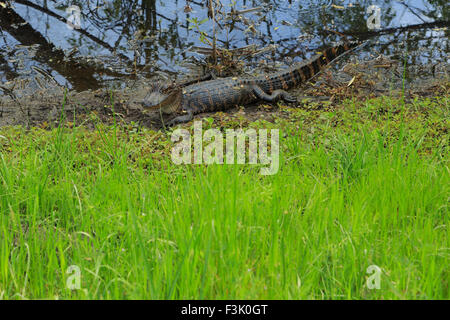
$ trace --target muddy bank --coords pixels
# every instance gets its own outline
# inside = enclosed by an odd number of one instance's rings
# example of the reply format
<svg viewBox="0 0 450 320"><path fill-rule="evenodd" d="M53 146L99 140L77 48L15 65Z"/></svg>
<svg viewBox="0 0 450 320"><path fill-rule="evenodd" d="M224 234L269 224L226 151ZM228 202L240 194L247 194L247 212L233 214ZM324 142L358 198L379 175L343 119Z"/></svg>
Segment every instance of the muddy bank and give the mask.
<svg viewBox="0 0 450 320"><path fill-rule="evenodd" d="M114 90L100 89L93 91L90 90L81 92L71 91L67 91L63 88L53 89L51 93L44 90L36 90L33 94L20 97L3 96L0 100L0 126L15 125L50 127L57 126L61 120L76 125L84 124L88 126L92 126L99 121L106 123L114 122L115 117L118 122L124 121L129 122L133 121L149 127L158 127L158 114L144 114L140 107L139 100L145 96L144 92L139 93L137 90Z"/></svg>
<svg viewBox="0 0 450 320"><path fill-rule="evenodd" d="M64 88L55 86L43 89L2 89L3 94L0 99L0 126L22 125L28 127L37 126L47 128L55 127L62 121L69 125L84 125L93 128L99 121L105 123L130 123L155 129L162 129L161 115L157 112L144 112L140 103L146 94L150 82L132 82L126 89L114 90L102 89L79 92L73 91L65 92ZM404 63L382 56L363 61L349 60L327 69L308 83L291 91L297 96L298 102L295 106L302 108L331 108L337 106L343 99L353 99L362 100L383 95L394 96L402 94L404 88L406 101L422 96L449 95L449 67L446 63L427 67L432 69L433 77L421 78L416 66L407 66L405 70ZM262 103L244 108L237 107L223 113L210 113L197 115L196 119L208 116L218 117L238 115L243 116L249 120L262 119L271 120L272 116L278 112L276 105L269 105ZM164 116L162 120L167 121L171 117Z"/></svg>

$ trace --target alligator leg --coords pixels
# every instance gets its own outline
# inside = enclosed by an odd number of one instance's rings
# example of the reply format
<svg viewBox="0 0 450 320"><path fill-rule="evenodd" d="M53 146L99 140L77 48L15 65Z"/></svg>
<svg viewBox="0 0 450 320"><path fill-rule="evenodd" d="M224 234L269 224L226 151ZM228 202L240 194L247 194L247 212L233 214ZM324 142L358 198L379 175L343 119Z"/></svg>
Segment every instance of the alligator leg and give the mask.
<svg viewBox="0 0 450 320"><path fill-rule="evenodd" d="M193 115L192 111L187 111L187 114L180 116L176 117L168 122L167 124L168 126L172 126L178 124L187 122L193 119Z"/></svg>
<svg viewBox="0 0 450 320"><path fill-rule="evenodd" d="M282 99L288 102L297 102L297 99L289 94L289 93L283 90L277 90L273 91L271 95L268 94L262 90L259 86L255 85L252 88L255 95L260 99L269 102L276 102L281 99Z"/></svg>

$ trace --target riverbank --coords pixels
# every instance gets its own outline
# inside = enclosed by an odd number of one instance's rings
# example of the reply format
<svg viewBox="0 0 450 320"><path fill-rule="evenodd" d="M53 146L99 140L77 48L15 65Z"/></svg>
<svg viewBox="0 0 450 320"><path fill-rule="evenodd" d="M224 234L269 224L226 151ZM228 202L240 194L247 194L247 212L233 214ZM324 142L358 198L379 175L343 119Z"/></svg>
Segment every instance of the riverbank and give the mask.
<svg viewBox="0 0 450 320"><path fill-rule="evenodd" d="M316 101L305 102L302 108L259 106L261 117L247 117L246 109L229 114L214 114L203 119L203 128L255 128L278 129L280 133L280 169L274 176L261 176L257 165L175 165L171 160L171 131L149 129L132 122L123 122L115 116L109 125L93 117L89 125L67 119L55 129L17 126L0 127L0 143L2 158L0 166L0 237L0 299L57 299L121 299L125 298L176 299L448 299L449 230L448 199L449 95L438 93L406 100L400 96L383 96L365 100L347 99L330 106Z"/></svg>

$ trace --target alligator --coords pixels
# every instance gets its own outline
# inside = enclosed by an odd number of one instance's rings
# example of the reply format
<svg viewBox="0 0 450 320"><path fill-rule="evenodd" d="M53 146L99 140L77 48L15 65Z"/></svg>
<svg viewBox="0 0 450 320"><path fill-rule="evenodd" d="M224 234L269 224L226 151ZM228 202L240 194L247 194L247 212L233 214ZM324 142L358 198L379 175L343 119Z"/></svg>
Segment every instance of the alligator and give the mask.
<svg viewBox="0 0 450 320"><path fill-rule="evenodd" d="M145 110L159 110L165 114L172 114L179 115L168 122L169 126L190 121L195 114L207 112L223 111L239 105L248 105L259 101L276 102L282 99L287 102L296 102L295 98L286 91L301 84L305 83L318 73L327 65L338 57L360 45L361 41L350 41L327 49L307 62L276 73L255 77L239 77L220 78L177 87L165 92L161 86L155 85L143 100L142 105Z"/></svg>

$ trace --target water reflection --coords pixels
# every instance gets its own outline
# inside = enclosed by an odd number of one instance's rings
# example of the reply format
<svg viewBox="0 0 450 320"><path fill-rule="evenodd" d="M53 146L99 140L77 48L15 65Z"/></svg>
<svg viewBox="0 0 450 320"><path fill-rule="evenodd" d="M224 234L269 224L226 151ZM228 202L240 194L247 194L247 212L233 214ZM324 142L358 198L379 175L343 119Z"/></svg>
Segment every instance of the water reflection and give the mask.
<svg viewBox="0 0 450 320"><path fill-rule="evenodd" d="M407 50L408 64L423 64L441 62L448 63L449 44L448 37L449 6L446 0L416 0L404 1L382 0L345 1L315 0L270 0L260 1L238 0L221 0L217 9L225 14L215 17L220 19L214 29L211 20L204 20L209 16L205 1L176 0L171 2L156 0L112 0L78 1L17 0L0 3L0 40L2 44L0 51L0 80L4 83L21 77L28 78L36 74L34 66L46 72L62 84L80 90L116 85L125 79L140 77L151 77L161 70L174 77L187 72L183 64L187 59L203 57L192 51L192 47L205 47L208 41L216 31L218 47L230 49L253 45L259 48L275 45L276 49L256 58L271 63L287 64L307 58L313 53L342 38L338 33L374 39L369 46L365 46L365 54L377 52L402 58ZM391 30L381 35L369 31L367 25L369 5L378 5L381 13L380 20L381 28ZM66 10L74 6L80 9L80 29L67 28L66 23L75 12ZM403 26L436 22L442 21L431 28L411 29L395 29ZM229 14L260 6L261 10L240 14ZM252 67L251 60L246 65Z"/></svg>

